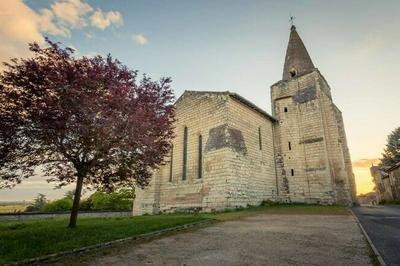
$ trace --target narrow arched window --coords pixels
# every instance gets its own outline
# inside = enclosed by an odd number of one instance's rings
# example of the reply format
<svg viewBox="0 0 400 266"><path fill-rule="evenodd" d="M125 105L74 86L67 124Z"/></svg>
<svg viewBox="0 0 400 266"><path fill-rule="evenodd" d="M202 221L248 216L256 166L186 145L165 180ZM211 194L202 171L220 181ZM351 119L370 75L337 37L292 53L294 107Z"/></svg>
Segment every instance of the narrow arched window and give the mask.
<svg viewBox="0 0 400 266"><path fill-rule="evenodd" d="M199 179L202 178L202 135L199 135L198 140L198 177Z"/></svg>
<svg viewBox="0 0 400 266"><path fill-rule="evenodd" d="M172 144L171 148L170 161L169 177L169 182L172 182L173 168L173 150L174 146Z"/></svg>
<svg viewBox="0 0 400 266"><path fill-rule="evenodd" d="M262 150L262 142L261 131L261 127L259 127L258 130L259 145L259 149Z"/></svg>
<svg viewBox="0 0 400 266"><path fill-rule="evenodd" d="M297 76L297 72L296 69L292 69L289 71L290 77L292 77L293 78Z"/></svg>
<svg viewBox="0 0 400 266"><path fill-rule="evenodd" d="M185 125L184 131L183 146L183 165L182 180L186 180L187 176L187 153L188 135L188 129Z"/></svg>

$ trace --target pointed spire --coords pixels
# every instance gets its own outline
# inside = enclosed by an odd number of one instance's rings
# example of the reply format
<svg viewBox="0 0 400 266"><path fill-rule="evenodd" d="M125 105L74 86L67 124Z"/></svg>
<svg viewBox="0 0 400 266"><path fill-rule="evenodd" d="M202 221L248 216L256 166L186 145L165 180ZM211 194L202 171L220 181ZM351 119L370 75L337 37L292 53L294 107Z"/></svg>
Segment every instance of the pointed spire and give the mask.
<svg viewBox="0 0 400 266"><path fill-rule="evenodd" d="M295 25L292 25L286 54L284 67L283 74L283 80L287 80L295 76L298 76L303 74L314 69L315 68L311 59L301 39L296 30Z"/></svg>

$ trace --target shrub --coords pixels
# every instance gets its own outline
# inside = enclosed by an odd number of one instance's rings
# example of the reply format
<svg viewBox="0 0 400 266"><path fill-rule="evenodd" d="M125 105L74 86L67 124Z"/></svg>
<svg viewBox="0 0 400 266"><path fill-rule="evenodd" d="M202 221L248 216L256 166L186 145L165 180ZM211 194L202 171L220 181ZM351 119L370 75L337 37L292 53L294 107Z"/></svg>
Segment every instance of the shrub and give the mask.
<svg viewBox="0 0 400 266"><path fill-rule="evenodd" d="M392 200L388 201L384 200L381 200L379 203L379 204L384 205L398 205L400 204L400 200Z"/></svg>
<svg viewBox="0 0 400 266"><path fill-rule="evenodd" d="M278 202L276 202L269 199L263 201L262 202L260 205L261 206L275 206L281 204Z"/></svg>
<svg viewBox="0 0 400 266"><path fill-rule="evenodd" d="M133 198L134 198L132 190L124 189L115 192L107 193L98 191L91 195L89 199L90 199L92 204L92 208L95 210L132 210Z"/></svg>
<svg viewBox="0 0 400 266"><path fill-rule="evenodd" d="M93 204L91 200L91 198L86 198L88 199L81 200L79 207L79 210L82 211L87 211L93 209Z"/></svg>
<svg viewBox="0 0 400 266"><path fill-rule="evenodd" d="M71 210L73 201L72 200L71 198L67 197L64 198L50 202L51 203L46 203L42 209L43 211L48 212L52 212L69 211Z"/></svg>
<svg viewBox="0 0 400 266"><path fill-rule="evenodd" d="M33 205L30 205L26 207L24 211L25 212L33 212L38 211L41 209L39 208L38 208Z"/></svg>

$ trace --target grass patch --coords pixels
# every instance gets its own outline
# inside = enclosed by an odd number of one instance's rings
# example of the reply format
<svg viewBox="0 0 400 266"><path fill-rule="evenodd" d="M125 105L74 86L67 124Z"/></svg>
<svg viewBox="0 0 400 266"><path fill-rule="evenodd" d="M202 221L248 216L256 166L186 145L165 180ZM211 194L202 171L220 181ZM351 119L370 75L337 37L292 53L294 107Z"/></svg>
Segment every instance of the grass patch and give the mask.
<svg viewBox="0 0 400 266"><path fill-rule="evenodd" d="M199 215L159 215L155 216L128 217L108 218L83 218L79 219L77 228L73 229L66 228L68 223L67 219L51 219L31 220L15 222L15 221L0 222L0 265L7 263L18 261L81 247L87 246L149 232L203 220L206 218Z"/></svg>
<svg viewBox="0 0 400 266"><path fill-rule="evenodd" d="M315 215L349 215L350 213L348 208L344 206L335 206L337 205L329 206L302 204L266 204L266 206L253 207L234 210L230 210L226 211L207 214L203 214L203 217L224 221L242 218L243 217L265 213L274 214L282 214Z"/></svg>
<svg viewBox="0 0 400 266"><path fill-rule="evenodd" d="M253 207L205 214L174 214L134 217L100 218L79 218L77 228L73 229L66 228L68 222L66 218L54 219L47 219L19 221L0 221L0 265L7 263L19 261L40 256L87 246L163 229L207 219L214 219L218 221L225 221L242 218L248 216L260 214L271 214L346 215L350 214L348 208L341 206L327 206L296 204L275 204L267 203L266 206Z"/></svg>

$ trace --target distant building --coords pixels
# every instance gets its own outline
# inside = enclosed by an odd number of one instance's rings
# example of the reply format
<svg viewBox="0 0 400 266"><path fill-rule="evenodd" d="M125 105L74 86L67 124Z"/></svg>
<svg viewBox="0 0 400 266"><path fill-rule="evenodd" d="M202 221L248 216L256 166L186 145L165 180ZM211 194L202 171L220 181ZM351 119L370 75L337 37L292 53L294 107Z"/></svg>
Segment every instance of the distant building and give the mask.
<svg viewBox="0 0 400 266"><path fill-rule="evenodd" d="M333 102L330 87L325 79L313 63L294 25L292 25L285 60L282 79L271 86L272 116L239 95L229 92L185 91L176 103L176 112L175 137L173 141L173 148L162 166L154 172L150 185L144 189L138 189L133 209L134 215L195 209L203 211L219 210L260 204L264 200L350 205L356 201L354 177L341 112Z"/></svg>
<svg viewBox="0 0 400 266"><path fill-rule="evenodd" d="M362 194L357 196L358 202L359 204L364 205L362 204L369 205L374 205L378 204L377 195L377 193L375 192L368 192L370 193Z"/></svg>
<svg viewBox="0 0 400 266"><path fill-rule="evenodd" d="M377 201L387 201L400 200L400 162L390 167L385 167L373 166L370 168L371 174L376 187L377 197Z"/></svg>
<svg viewBox="0 0 400 266"><path fill-rule="evenodd" d="M400 162L399 162L388 169L386 171L388 174L392 190L392 195L394 200L400 200Z"/></svg>

